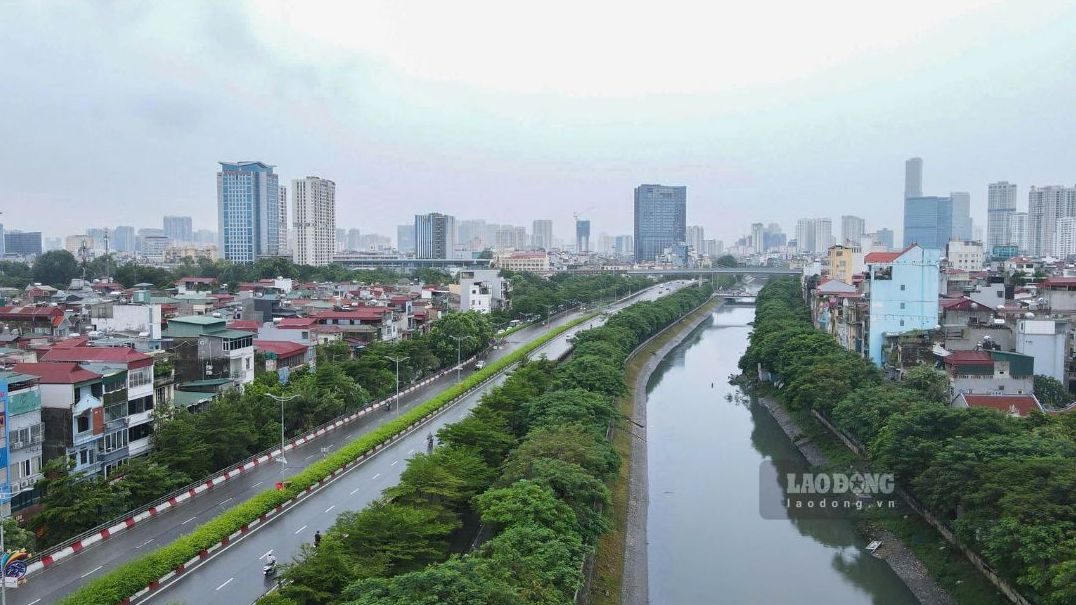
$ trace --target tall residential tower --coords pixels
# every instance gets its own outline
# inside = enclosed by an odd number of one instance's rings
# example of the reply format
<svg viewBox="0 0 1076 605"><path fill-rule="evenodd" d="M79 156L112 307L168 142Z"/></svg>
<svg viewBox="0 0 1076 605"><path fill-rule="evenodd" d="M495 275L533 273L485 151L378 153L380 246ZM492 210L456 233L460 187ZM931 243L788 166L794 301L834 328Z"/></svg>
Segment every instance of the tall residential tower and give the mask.
<svg viewBox="0 0 1076 605"><path fill-rule="evenodd" d="M636 188L634 194L634 241L636 262L651 262L667 248L686 241L686 187L645 184Z"/></svg>
<svg viewBox="0 0 1076 605"><path fill-rule="evenodd" d="M336 247L335 182L315 176L310 176L305 178L292 180L293 211L295 235L294 261L298 264L303 265L322 266L331 263Z"/></svg>
<svg viewBox="0 0 1076 605"><path fill-rule="evenodd" d="M220 252L224 260L249 263L260 257L280 255L286 248L287 242L280 241L281 222L286 219L280 215L278 176L273 171L274 167L259 161L220 162L221 169L217 174L218 216Z"/></svg>

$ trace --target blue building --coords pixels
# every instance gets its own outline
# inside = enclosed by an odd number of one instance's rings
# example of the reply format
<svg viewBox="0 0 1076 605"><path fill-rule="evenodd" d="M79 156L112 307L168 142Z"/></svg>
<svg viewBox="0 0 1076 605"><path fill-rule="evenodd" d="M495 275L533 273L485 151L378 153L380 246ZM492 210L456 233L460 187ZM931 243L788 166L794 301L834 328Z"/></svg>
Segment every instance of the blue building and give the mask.
<svg viewBox="0 0 1076 605"><path fill-rule="evenodd" d="M635 261L641 263L654 261L657 256L663 254L666 249L687 241L686 232L686 187L645 184L636 188L634 194L634 233Z"/></svg>
<svg viewBox="0 0 1076 605"><path fill-rule="evenodd" d="M868 356L878 366L885 366L884 346L886 337L895 336L919 330L933 330L939 326L939 268L941 251L913 244L899 252L874 252L865 256L869 302L868 329Z"/></svg>
<svg viewBox="0 0 1076 605"><path fill-rule="evenodd" d="M953 233L953 203L951 198L945 197L928 196L906 198L904 202L904 247L916 244L928 249L943 250L952 237Z"/></svg>
<svg viewBox="0 0 1076 605"><path fill-rule="evenodd" d="M220 162L221 170L217 173L218 217L221 256L226 260L237 262L252 262L260 257L281 255L287 248L287 241L281 241L286 219L281 212L281 191L278 185L278 177L273 171L274 167L261 162Z"/></svg>

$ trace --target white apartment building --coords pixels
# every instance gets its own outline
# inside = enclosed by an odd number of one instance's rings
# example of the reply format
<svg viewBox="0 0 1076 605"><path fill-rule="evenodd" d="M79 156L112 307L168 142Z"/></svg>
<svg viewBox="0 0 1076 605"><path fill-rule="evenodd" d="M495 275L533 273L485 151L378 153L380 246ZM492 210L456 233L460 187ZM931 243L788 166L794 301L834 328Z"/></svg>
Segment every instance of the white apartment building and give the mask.
<svg viewBox="0 0 1076 605"><path fill-rule="evenodd" d="M985 256L983 245L981 242L962 241L954 240L947 243L946 256L950 267L961 270L976 271L982 270L984 266Z"/></svg>
<svg viewBox="0 0 1076 605"><path fill-rule="evenodd" d="M1017 242L1011 240L1012 226L1012 217L1016 211L1017 185L1006 181L988 184L988 219L986 239L986 249L992 253L994 246L1002 246ZM1026 213L1023 231L1026 239Z"/></svg>
<svg viewBox="0 0 1076 605"><path fill-rule="evenodd" d="M513 271L525 271L537 273L544 273L550 271L550 264L549 255L544 252L516 252L512 253L499 254L493 259L496 267Z"/></svg>
<svg viewBox="0 0 1076 605"><path fill-rule="evenodd" d="M1076 217L1064 217L1056 219L1056 224L1054 240L1054 250L1057 257L1064 258L1076 254Z"/></svg>
<svg viewBox="0 0 1076 605"><path fill-rule="evenodd" d="M335 193L335 185L333 181L314 176L292 180L293 209L295 236L294 260L297 264L319 266L332 262L336 244Z"/></svg>

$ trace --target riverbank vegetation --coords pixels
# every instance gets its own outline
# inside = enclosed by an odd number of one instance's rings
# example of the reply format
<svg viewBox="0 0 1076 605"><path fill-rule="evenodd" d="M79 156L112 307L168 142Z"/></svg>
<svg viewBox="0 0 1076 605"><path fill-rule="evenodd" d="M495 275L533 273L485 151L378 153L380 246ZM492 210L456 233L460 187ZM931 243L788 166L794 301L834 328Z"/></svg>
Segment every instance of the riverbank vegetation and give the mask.
<svg viewBox="0 0 1076 605"><path fill-rule="evenodd" d="M979 554L998 575L1036 604L1059 605L1076 603L1076 463L1076 414L1047 415L1036 413L1027 419L1014 418L992 410L951 408L937 401L935 381L924 370L918 380L908 384L887 382L869 362L840 347L830 336L812 328L798 280L775 279L760 291L750 345L739 363L745 377L755 377L759 366L774 374L774 394L792 409L817 411L862 444L874 468L895 472L899 482L955 534L961 543Z"/></svg>
<svg viewBox="0 0 1076 605"><path fill-rule="evenodd" d="M606 483L619 468L619 459L605 435L619 416L612 399L624 393L623 360L640 343L702 302L711 294L708 286L689 288L654 302L639 302L612 316L605 326L577 333L572 358L561 364L534 360L519 367L503 386L488 393L468 417L437 432L441 444L434 452L413 456L398 483L365 509L343 513L317 548L309 547L284 572L285 586L260 600L261 605L312 605L350 603L357 605L571 603L583 580L583 560L609 525L605 510L610 498Z"/></svg>

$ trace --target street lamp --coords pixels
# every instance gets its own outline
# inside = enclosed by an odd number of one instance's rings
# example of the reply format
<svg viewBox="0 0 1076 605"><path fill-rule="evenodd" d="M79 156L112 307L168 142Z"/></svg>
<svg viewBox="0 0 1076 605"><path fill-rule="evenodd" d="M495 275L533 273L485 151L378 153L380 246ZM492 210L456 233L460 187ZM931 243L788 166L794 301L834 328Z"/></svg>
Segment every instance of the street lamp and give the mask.
<svg viewBox="0 0 1076 605"><path fill-rule="evenodd" d="M460 380L461 362L461 341L469 337L461 336L448 336L457 342L457 384Z"/></svg>
<svg viewBox="0 0 1076 605"><path fill-rule="evenodd" d="M265 395L279 402L281 406L281 446L280 451L281 473L282 481L283 483L287 461L286 461L284 454L285 440L285 428L284 405L285 402L299 397L298 393L287 397L283 397L271 394L272 393L265 393Z"/></svg>
<svg viewBox="0 0 1076 605"><path fill-rule="evenodd" d="M399 398L400 394L399 369L399 364L403 361L409 358L405 356L386 356L390 361L394 361L396 365L396 390L395 403L396 415L399 416Z"/></svg>
<svg viewBox="0 0 1076 605"><path fill-rule="evenodd" d="M0 601L0 605L6 605L7 566L6 553L3 523L5 519L4 510L14 496L20 492L4 491L0 491L0 560L0 567Z"/></svg>

